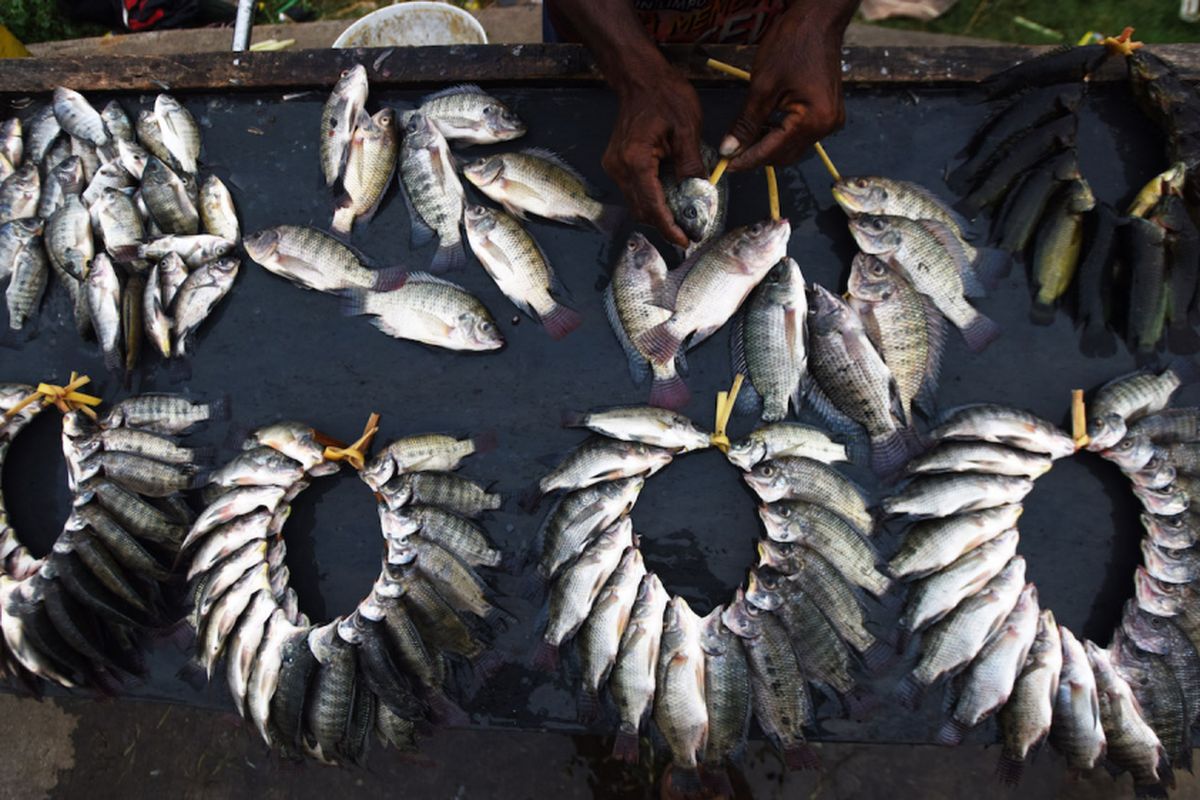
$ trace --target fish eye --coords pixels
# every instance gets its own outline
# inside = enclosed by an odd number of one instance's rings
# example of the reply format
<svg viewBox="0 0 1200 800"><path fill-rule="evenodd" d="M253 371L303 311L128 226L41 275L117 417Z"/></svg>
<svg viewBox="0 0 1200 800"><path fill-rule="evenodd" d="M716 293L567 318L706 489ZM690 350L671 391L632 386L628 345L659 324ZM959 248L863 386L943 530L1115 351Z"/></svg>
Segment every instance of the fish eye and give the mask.
<svg viewBox="0 0 1200 800"><path fill-rule="evenodd" d="M771 478L774 474L775 470L773 466L768 465L763 467L761 471L764 477Z"/></svg>
<svg viewBox="0 0 1200 800"><path fill-rule="evenodd" d="M855 185L861 188L867 188L869 182L864 178L859 178L855 180Z"/></svg>
<svg viewBox="0 0 1200 800"><path fill-rule="evenodd" d="M483 115L492 115L496 113L495 107L491 105L486 105L482 110Z"/></svg>
<svg viewBox="0 0 1200 800"><path fill-rule="evenodd" d="M638 244L634 239L630 239L627 243L626 248L629 252L635 252L638 248Z"/></svg>
<svg viewBox="0 0 1200 800"><path fill-rule="evenodd" d="M345 78L349 76L350 74L350 69L346 69L341 71L340 76L341 78Z"/></svg>
<svg viewBox="0 0 1200 800"><path fill-rule="evenodd" d="M487 321L483 321L480 326L480 329L485 332L491 332L494 327L492 323Z"/></svg>
<svg viewBox="0 0 1200 800"><path fill-rule="evenodd" d="M690 207L685 210L684 215L686 217L689 219L696 219L698 215L698 211L694 208Z"/></svg>
<svg viewBox="0 0 1200 800"><path fill-rule="evenodd" d="M779 509L779 515L784 518L790 518L792 512L791 508L787 506L784 506Z"/></svg>
<svg viewBox="0 0 1200 800"><path fill-rule="evenodd" d="M877 261L873 261L870 268L870 272L874 275L878 276L882 276L886 273L886 269L882 262Z"/></svg>
<svg viewBox="0 0 1200 800"><path fill-rule="evenodd" d="M762 232L763 228L762 223L754 223L749 229L749 233L752 235L758 235Z"/></svg>

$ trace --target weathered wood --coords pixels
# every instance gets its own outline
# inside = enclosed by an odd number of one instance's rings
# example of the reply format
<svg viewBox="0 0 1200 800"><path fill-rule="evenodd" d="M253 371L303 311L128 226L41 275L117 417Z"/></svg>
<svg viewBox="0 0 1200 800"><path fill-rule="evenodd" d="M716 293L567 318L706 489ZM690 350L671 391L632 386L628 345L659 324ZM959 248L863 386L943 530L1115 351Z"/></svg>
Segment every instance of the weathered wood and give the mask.
<svg viewBox="0 0 1200 800"><path fill-rule="evenodd" d="M366 64L374 86L423 86L462 82L518 84L540 83L571 84L596 82L601 78L588 51L580 45L502 45L248 53L198 53L156 57L32 59L0 60L0 92L24 94L49 91L59 84L94 91L200 90L318 88L331 86L341 70L357 62ZM998 70L1042 52L1047 48L1004 45L991 47L846 47L843 52L843 78L852 85L960 86L975 83ZM667 47L666 54L697 82L719 84L734 80L704 67L699 51L686 47ZM1162 45L1154 50L1174 62L1186 80L1200 81L1200 45ZM715 58L745 67L752 63L754 47L716 45L704 51ZM1118 64L1112 64L1099 79L1119 79L1124 75Z"/></svg>

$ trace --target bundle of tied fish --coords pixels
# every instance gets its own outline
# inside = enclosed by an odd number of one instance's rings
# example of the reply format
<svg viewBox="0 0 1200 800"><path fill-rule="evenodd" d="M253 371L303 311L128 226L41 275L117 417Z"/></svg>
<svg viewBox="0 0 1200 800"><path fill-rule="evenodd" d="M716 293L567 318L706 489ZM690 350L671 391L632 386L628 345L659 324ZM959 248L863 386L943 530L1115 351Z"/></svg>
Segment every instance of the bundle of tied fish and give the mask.
<svg viewBox="0 0 1200 800"><path fill-rule="evenodd" d="M146 673L141 639L150 631L163 629L171 622L162 592L193 516L181 493L193 487L205 475L200 464L209 457L205 449L180 445L179 436L198 424L228 416L225 402L193 403L179 396L146 394L121 401L95 422L77 410L64 415L62 444L74 506L49 555L35 559L10 526L0 497L0 672L14 687L40 694L40 679L65 687L86 687L107 695ZM0 420L0 463L15 437L45 406L36 402ZM0 412L10 410L35 391L30 385L4 384L0 386Z"/></svg>
<svg viewBox="0 0 1200 800"><path fill-rule="evenodd" d="M97 112L79 92L59 87L50 103L24 122L10 118L0 130L0 280L10 279L6 294L10 328L22 329L39 308L52 272L71 299L76 326L81 336L98 340L109 370L132 370L139 360L143 338L164 358L189 356L196 331L232 286L238 270L238 259L226 257L240 237L232 195L215 174L196 184L201 130L191 113L170 95L162 94L132 122L115 99Z"/></svg>
<svg viewBox="0 0 1200 800"><path fill-rule="evenodd" d="M875 568L875 555L867 540L874 528L865 494L828 464L845 459L845 449L817 429L789 422L763 427L730 448L729 459L747 472L746 481L766 504L761 512L769 537L760 545L760 564L729 605L718 604L701 619L680 596L671 597L656 574L646 569L629 515L647 477L662 469L676 456L710 447L711 436L677 413L655 407L629 407L569 416L567 423L594 432L536 485L533 496L563 491L542 526L533 584L549 587L548 619L533 662L542 669L555 669L561 647L574 637L581 666L580 716L592 722L601 715L600 693L607 686L619 723L613 755L636 762L640 729L651 716L674 759L673 781L683 790L695 789L702 777L721 782L726 764L742 751L752 711L791 769L817 766L816 756L806 744L804 729L815 723L815 707L807 686L811 682L844 704L847 711L861 711L866 699L853 674L856 661L880 667L891 649L868 630L860 589L879 596L890 584Z"/></svg>
<svg viewBox="0 0 1200 800"><path fill-rule="evenodd" d="M320 435L301 423L281 422L256 430L245 440L243 452L212 475L204 493L210 505L199 515L183 543L192 604L189 620L196 632L196 660L210 678L222 663L237 712L251 720L265 741L287 754L304 754L329 763L362 764L373 732L384 742L405 750L416 749L416 732L426 721L463 722L466 716L450 698L454 666L472 663L483 671L492 659L483 622L495 616L487 585L476 568L498 566L501 556L474 518L499 507L502 498L453 473L463 459L488 442L428 434L395 441L367 463L360 476L380 497L379 512L386 549L382 570L371 591L352 613L316 625L302 612L289 580L283 531L292 500L315 478L339 471L340 463L328 460Z"/></svg>

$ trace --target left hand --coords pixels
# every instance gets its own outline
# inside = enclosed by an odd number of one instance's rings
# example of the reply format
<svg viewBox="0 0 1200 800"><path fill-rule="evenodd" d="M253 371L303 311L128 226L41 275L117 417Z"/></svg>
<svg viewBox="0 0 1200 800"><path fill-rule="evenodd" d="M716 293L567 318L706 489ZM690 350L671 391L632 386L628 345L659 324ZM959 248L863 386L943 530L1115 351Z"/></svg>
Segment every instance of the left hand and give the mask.
<svg viewBox="0 0 1200 800"><path fill-rule="evenodd" d="M836 2L798 3L793 5L766 34L758 48L751 73L749 95L739 116L720 146L721 156L731 156L730 170L749 170L766 165L781 166L794 162L814 143L843 125L845 117L841 83L841 46L847 18L835 8L847 4ZM768 120L777 112L783 116L776 126L768 127Z"/></svg>

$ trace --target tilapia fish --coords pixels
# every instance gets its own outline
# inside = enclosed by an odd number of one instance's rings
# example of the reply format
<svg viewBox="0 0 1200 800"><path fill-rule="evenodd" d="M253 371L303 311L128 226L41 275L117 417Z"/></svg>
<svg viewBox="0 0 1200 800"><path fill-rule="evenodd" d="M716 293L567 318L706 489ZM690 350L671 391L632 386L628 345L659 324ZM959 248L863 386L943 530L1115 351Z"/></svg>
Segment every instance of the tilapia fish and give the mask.
<svg viewBox="0 0 1200 800"><path fill-rule="evenodd" d="M155 99L154 114L165 147L184 171L190 175L195 175L197 168L197 161L201 144L201 138L199 126L191 113L170 95L160 94Z"/></svg>
<svg viewBox="0 0 1200 800"><path fill-rule="evenodd" d="M1086 448L1092 451L1101 451L1113 446L1125 435L1128 424L1152 413L1163 410L1177 389L1185 383L1192 381L1196 375L1196 366L1188 361L1180 360L1162 372L1140 371L1113 379L1100 388L1087 406L1087 432L1090 440Z"/></svg>
<svg viewBox="0 0 1200 800"><path fill-rule="evenodd" d="M326 186L334 186L345 169L355 125L366 103L369 88L366 70L360 63L342 72L322 110L320 138L320 160Z"/></svg>
<svg viewBox="0 0 1200 800"><path fill-rule="evenodd" d="M475 85L463 84L439 91L423 98L419 109L439 130L446 139L471 144L493 144L518 138L526 133L526 127L516 114L504 104Z"/></svg>
<svg viewBox="0 0 1200 800"><path fill-rule="evenodd" d="M1051 611L1047 609L1040 613L1035 637L1026 661L1016 681L1009 699L1000 710L998 716L1002 745L1002 750L996 773L1000 780L1009 785L1017 785L1022 774L1025 760L1029 753L1049 735L1057 698L1063 658L1063 650L1058 626Z"/></svg>
<svg viewBox="0 0 1200 800"><path fill-rule="evenodd" d="M701 622L701 647L705 656L705 698L708 720L707 739L702 761L709 768L716 768L734 758L744 746L751 708L751 689L748 663L740 640L722 621L726 606L716 606Z"/></svg>
<svg viewBox="0 0 1200 800"><path fill-rule="evenodd" d="M335 238L317 229L303 226L281 225L261 230L247 237L243 244L251 258L269 271L284 277L303 288L326 292L335 292L346 289L368 290L388 287L393 283L390 272L368 270L353 250Z"/></svg>
<svg viewBox="0 0 1200 800"><path fill-rule="evenodd" d="M887 592L891 585L891 580L876 568L877 556L874 550L853 525L821 505L799 501L780 501L760 507L759 513L769 537L778 542L801 544L814 550L831 562L851 582L878 597Z"/></svg>
<svg viewBox="0 0 1200 800"><path fill-rule="evenodd" d="M453 471L459 467L463 459L477 453L488 452L496 447L495 432L486 432L475 436L461 439L443 434L424 434L401 438L390 443L371 459L359 475L375 492L396 474L423 471ZM306 449L313 432L309 429L305 443ZM298 453L292 457L301 460Z"/></svg>
<svg viewBox="0 0 1200 800"><path fill-rule="evenodd" d="M928 453L909 462L904 470L908 474L972 472L1034 478L1038 477L1051 469L1053 461L1048 455L1026 451L995 443L945 440Z"/></svg>
<svg viewBox="0 0 1200 800"><path fill-rule="evenodd" d="M1050 741L1065 758L1069 767L1082 770L1092 769L1106 750L1106 738L1101 716L1096 677L1084 647L1067 628L1060 626L1063 655L1058 691L1056 695Z"/></svg>
<svg viewBox="0 0 1200 800"><path fill-rule="evenodd" d="M560 302L556 296L563 294L562 286L540 247L516 219L502 211L490 209L480 205L471 205L465 213L465 227L472 250L500 290L525 313L538 320L553 339L561 339L576 329L582 321L577 312Z"/></svg>
<svg viewBox="0 0 1200 800"><path fill-rule="evenodd" d="M365 111L361 112L349 146L349 152L341 183L343 195L335 205L332 229L340 233L348 233L357 220L370 220L376 211L395 171L399 144L394 109L384 109L371 117Z"/></svg>
<svg viewBox="0 0 1200 800"><path fill-rule="evenodd" d="M43 242L43 225L38 218L23 218L7 224L12 233L12 243L7 248L6 259L12 274L5 294L10 330L20 330L36 312L41 303L48 281L49 273L49 264Z"/></svg>
<svg viewBox="0 0 1200 800"><path fill-rule="evenodd" d="M1035 243L1033 270L1033 282L1038 286L1031 315L1035 323L1046 324L1053 319L1054 305L1067 291L1074 278L1082 249L1084 215L1095 207L1095 199L1086 181L1078 179L1068 184L1052 202L1048 217L1042 224Z"/></svg>
<svg viewBox="0 0 1200 800"><path fill-rule="evenodd" d="M881 506L887 514L942 518L965 512L976 511L1020 502L1033 489L1033 482L1026 477L1018 476L966 473L956 474L918 476L900 491L884 499Z"/></svg>
<svg viewBox="0 0 1200 800"><path fill-rule="evenodd" d="M487 351L503 348L505 341L493 318L483 303L461 286L423 272L409 272L389 275L390 289L377 291L357 289L346 294L343 307L345 314L372 316L371 323L387 335L452 350Z"/></svg>
<svg viewBox="0 0 1200 800"><path fill-rule="evenodd" d="M609 437L625 441L638 442L678 452L688 452L704 449L711 446L711 437L688 418L679 413L653 406L631 406L580 413L571 411L563 415L563 426L585 428ZM814 432L813 436L823 435L813 429L805 429Z"/></svg>
<svg viewBox="0 0 1200 800"><path fill-rule="evenodd" d="M100 253L92 260L85 283L90 318L93 324L97 340L102 348L106 368L114 371L120 369L122 364L121 343L121 284L116 269L106 254Z"/></svg>
<svg viewBox="0 0 1200 800"><path fill-rule="evenodd" d="M619 725L613 748L613 756L621 761L636 763L639 759L638 741L640 728L652 709L656 692L656 679L660 653L664 614L670 597L655 573L648 573L642 577L626 628L621 637L609 682L612 695L618 713Z"/></svg>
<svg viewBox="0 0 1200 800"><path fill-rule="evenodd" d="M1044 218L1053 198L1064 191L1072 183L1082 178L1076 156L1073 152L1065 152L1049 158L1032 169L1022 182L1011 190L993 226L1000 248L1024 260L1027 245L1034 239L1038 227Z"/></svg>
<svg viewBox="0 0 1200 800"><path fill-rule="evenodd" d="M235 243L240 240L240 228L232 196L223 182L216 175L209 175L199 189L199 199L198 208L202 231Z"/></svg>
<svg viewBox="0 0 1200 800"><path fill-rule="evenodd" d="M747 472L761 461L790 456L810 458L828 464L847 460L845 446L832 440L826 432L813 427L797 423L774 423L757 428L745 438L731 445L727 457L733 464Z"/></svg>
<svg viewBox="0 0 1200 800"><path fill-rule="evenodd" d="M602 232L612 234L620 219L619 207L605 205L592 197L588 185L580 174L555 153L542 149L529 149L521 151L485 157L466 165L462 173L473 185L516 217L523 219L530 215L577 225L589 225Z"/></svg>
<svg viewBox="0 0 1200 800"><path fill-rule="evenodd" d="M976 250L969 242L965 233L966 221L945 202L923 186L910 182L875 176L861 176L850 178L844 178L835 184L832 191L835 200L850 215L864 214L896 216L914 220L934 220L947 227L959 242L970 261L974 262L978 254Z"/></svg>
<svg viewBox="0 0 1200 800"><path fill-rule="evenodd" d="M810 327L808 368L812 379L807 396L814 409L838 429L852 431L860 427L866 431L871 443L871 466L879 474L892 474L902 465L909 453L908 422L896 382L889 369L871 343L857 314L842 300L819 285L815 285Z"/></svg>
<svg viewBox="0 0 1200 800"><path fill-rule="evenodd" d="M747 376L749 381L738 396L739 409L756 411L761 403L761 416L764 421L779 421L786 417L790 407L799 413L807 371L807 296L804 279L798 264L792 258L786 258L770 271L752 294L740 314L736 317L731 339L734 371Z"/></svg>
<svg viewBox="0 0 1200 800"><path fill-rule="evenodd" d="M168 234L193 235L199 231L200 217L192 195L195 188L194 180L188 176L180 177L159 159L151 157L145 165L141 181L141 196L151 217L160 230Z"/></svg>
<svg viewBox="0 0 1200 800"><path fill-rule="evenodd" d="M405 130L400 152L400 177L410 208L412 244L417 248L437 237L439 246L429 267L434 273L460 269L465 265L465 254L460 227L462 222L465 204L463 187L455 170L448 143L431 121L419 113L411 113L403 123Z"/></svg>
<svg viewBox="0 0 1200 800"><path fill-rule="evenodd" d="M173 356L184 357L190 354L192 340L196 330L231 289L241 262L237 259L226 258L207 263L193 271L181 287L172 308L172 328Z"/></svg>
<svg viewBox="0 0 1200 800"><path fill-rule="evenodd" d="M698 765L707 741L709 724L705 699L705 656L701 644L701 620L681 597L672 598L665 613L656 680L654 718L672 753L674 768L671 779L675 787L681 791L700 787Z"/></svg>
<svg viewBox="0 0 1200 800"><path fill-rule="evenodd" d="M600 690L608 679L618 657L620 642L630 622L639 588L646 573L641 553L637 548L630 547L625 550L617 566L594 601L590 613L577 638L582 667L579 713L583 720L594 720L600 712Z"/></svg>
<svg viewBox="0 0 1200 800"><path fill-rule="evenodd" d="M945 518L924 520L909 526L900 549L888 564L889 571L895 578L906 579L919 578L947 567L961 557L987 542L1014 528L1023 510L1020 505L1010 504Z"/></svg>
<svg viewBox="0 0 1200 800"><path fill-rule="evenodd" d="M96 146L106 146L110 141L101 116L82 95L74 90L59 86L55 89L52 103L55 116L61 126L69 135L85 140Z"/></svg>
<svg viewBox="0 0 1200 800"><path fill-rule="evenodd" d="M874 520L865 491L834 468L818 460L802 457L784 456L777 459L761 462L742 477L760 499L769 503L784 499L801 500L822 504L856 526L859 531L868 536L874 534Z"/></svg>
<svg viewBox="0 0 1200 800"><path fill-rule="evenodd" d="M641 477L633 477L604 483L566 494L547 515L540 532L541 551L538 559L537 576L541 581L550 581L600 533L610 528L631 509L646 481Z"/></svg>
<svg viewBox="0 0 1200 800"><path fill-rule="evenodd" d="M729 183L719 181L715 186L705 177L693 177L680 180L668 170L662 177L663 189L668 206L677 224L692 243L687 250L689 256L693 249L724 233L728 205ZM719 158L717 152L705 143L701 145L701 154L706 172L711 174L715 168Z"/></svg>
<svg viewBox="0 0 1200 800"><path fill-rule="evenodd" d="M904 630L914 632L942 618L960 605L963 600L976 594L1011 562L1016 551L1019 535L1015 528L1004 531L970 550L944 568L931 574L915 583L908 596L904 611L899 620L900 627Z"/></svg>
<svg viewBox="0 0 1200 800"><path fill-rule="evenodd" d="M930 433L930 438L937 441L973 439L1006 445L1035 453L1044 453L1055 459L1073 454L1077 448L1068 434L1049 422L1027 411L1001 405L980 403L961 406L946 411L941 422Z"/></svg>
<svg viewBox="0 0 1200 800"><path fill-rule="evenodd" d="M1114 667L1110 653L1089 641L1085 645L1088 660L1095 676L1101 721L1106 743L1105 755L1119 767L1129 770L1139 795L1154 786L1159 792L1174 783L1164 749L1158 736L1146 721L1129 685Z"/></svg>
<svg viewBox="0 0 1200 800"><path fill-rule="evenodd" d="M537 488L542 495L558 490L574 490L588 487L597 483L639 475L646 476L652 475L671 462L672 455L671 451L641 443L621 441L601 436L591 436L576 448L554 469L539 480Z"/></svg>

